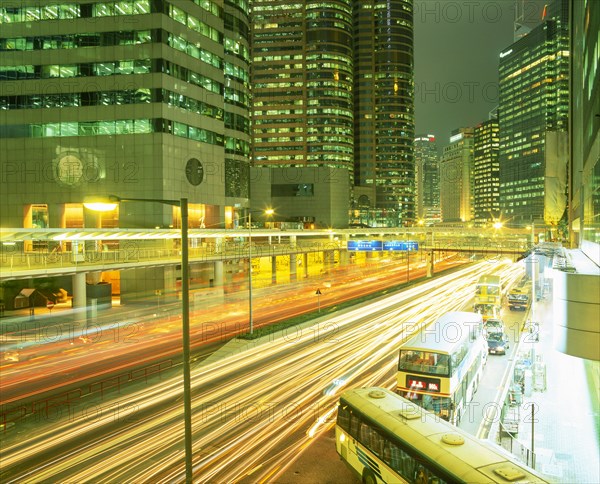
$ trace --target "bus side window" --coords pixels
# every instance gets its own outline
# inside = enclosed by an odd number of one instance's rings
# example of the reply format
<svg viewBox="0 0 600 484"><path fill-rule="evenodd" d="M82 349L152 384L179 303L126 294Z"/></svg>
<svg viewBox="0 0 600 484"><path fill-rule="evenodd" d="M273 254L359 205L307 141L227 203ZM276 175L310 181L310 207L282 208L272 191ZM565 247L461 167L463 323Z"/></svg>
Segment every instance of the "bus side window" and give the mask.
<svg viewBox="0 0 600 484"><path fill-rule="evenodd" d="M349 431L350 435L356 439L360 440L359 437L359 430L360 422L359 418L355 415L351 413L350 416L350 426Z"/></svg>
<svg viewBox="0 0 600 484"><path fill-rule="evenodd" d="M338 424L341 428L347 432L351 431L350 430L350 414L347 408L340 405L338 408L338 419L337 417Z"/></svg>

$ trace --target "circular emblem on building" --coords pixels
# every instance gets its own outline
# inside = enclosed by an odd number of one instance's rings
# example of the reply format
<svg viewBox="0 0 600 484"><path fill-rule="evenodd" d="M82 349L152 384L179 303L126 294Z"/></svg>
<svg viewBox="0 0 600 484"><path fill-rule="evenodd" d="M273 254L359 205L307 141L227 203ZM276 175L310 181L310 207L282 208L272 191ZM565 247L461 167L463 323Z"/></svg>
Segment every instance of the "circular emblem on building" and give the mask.
<svg viewBox="0 0 600 484"><path fill-rule="evenodd" d="M81 182L84 174L84 165L81 159L73 154L63 154L58 160L56 166L56 176L58 181L69 186L73 186Z"/></svg>
<svg viewBox="0 0 600 484"><path fill-rule="evenodd" d="M195 158L190 158L187 163L185 170L188 182L194 186L198 186L203 181L204 175L204 169L202 164L199 160Z"/></svg>

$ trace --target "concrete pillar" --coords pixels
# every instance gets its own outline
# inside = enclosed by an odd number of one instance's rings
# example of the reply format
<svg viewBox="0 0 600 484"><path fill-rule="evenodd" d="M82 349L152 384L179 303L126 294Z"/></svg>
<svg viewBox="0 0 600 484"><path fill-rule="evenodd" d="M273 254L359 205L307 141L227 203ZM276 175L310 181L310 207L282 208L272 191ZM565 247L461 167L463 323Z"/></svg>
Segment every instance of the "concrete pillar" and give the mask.
<svg viewBox="0 0 600 484"><path fill-rule="evenodd" d="M213 264L214 271L214 275L213 282L214 286L222 286L224 278L223 277L224 270L223 261L215 261Z"/></svg>
<svg viewBox="0 0 600 484"><path fill-rule="evenodd" d="M293 235L292 234L289 238L290 244L291 247L295 248L297 244L297 236Z"/></svg>
<svg viewBox="0 0 600 484"><path fill-rule="evenodd" d="M347 250L345 249L340 249L339 252L340 267L344 267L348 265L349 261L349 255Z"/></svg>
<svg viewBox="0 0 600 484"><path fill-rule="evenodd" d="M293 281L292 282L297 280L297 255L295 254L290 254L290 281Z"/></svg>
<svg viewBox="0 0 600 484"><path fill-rule="evenodd" d="M215 253L221 253L223 249L223 238L219 237L218 237L214 239L215 247Z"/></svg>
<svg viewBox="0 0 600 484"><path fill-rule="evenodd" d="M276 284L277 282L277 256L272 256L271 259L271 274L272 284Z"/></svg>
<svg viewBox="0 0 600 484"><path fill-rule="evenodd" d="M81 273L77 273L72 276L73 296L73 308L81 308L86 307L86 273L82 272Z"/></svg>
<svg viewBox="0 0 600 484"><path fill-rule="evenodd" d="M304 275L305 278L308 278L309 274L308 263L308 253L303 253L302 255L302 259Z"/></svg>

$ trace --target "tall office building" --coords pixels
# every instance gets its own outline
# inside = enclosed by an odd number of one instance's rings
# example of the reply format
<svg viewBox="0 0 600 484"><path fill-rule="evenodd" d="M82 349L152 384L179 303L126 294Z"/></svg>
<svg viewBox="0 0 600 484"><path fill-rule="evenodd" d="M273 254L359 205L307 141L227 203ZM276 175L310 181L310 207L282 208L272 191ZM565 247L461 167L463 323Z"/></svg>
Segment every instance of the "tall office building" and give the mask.
<svg viewBox="0 0 600 484"><path fill-rule="evenodd" d="M600 9L594 0L570 0L571 15L571 76L570 146L569 229L573 250L569 253L570 270L556 270L553 275L554 325L554 347L563 353L590 360L600 360L600 328L597 322L600 318L600 278L597 271L600 266L600 36Z"/></svg>
<svg viewBox="0 0 600 484"><path fill-rule="evenodd" d="M444 147L440 167L440 193L441 215L443 222L465 222L473 220L473 132L473 128L460 128L453 131L448 145Z"/></svg>
<svg viewBox="0 0 600 484"><path fill-rule="evenodd" d="M500 188L500 202L503 219L509 220L514 224L524 224L542 220L555 225L563 214L566 202L565 182L567 161L566 136L568 114L569 66L568 5L566 0L556 0L544 9L544 21L522 38L501 52L499 66Z"/></svg>
<svg viewBox="0 0 600 484"><path fill-rule="evenodd" d="M253 153L254 165L267 166L317 167L322 166L347 168L351 177L353 168L352 27L352 1L318 2L307 1L253 0L252 15Z"/></svg>
<svg viewBox="0 0 600 484"><path fill-rule="evenodd" d="M570 0L573 16L571 22L573 34L571 45L571 109L570 116L571 128L571 136L570 201L569 199L571 230L574 245L588 248L588 254L595 253L596 264L600 264L600 85L600 25L600 10L593 0Z"/></svg>
<svg viewBox="0 0 600 484"><path fill-rule="evenodd" d="M310 0L298 1L254 0L252 10L253 145L252 162L258 166L290 167L319 166L346 168L357 186L375 186L376 195L370 210L374 225L398 226L414 219L415 211L413 142L414 132L413 95L412 0L339 0L324 2Z"/></svg>
<svg viewBox="0 0 600 484"><path fill-rule="evenodd" d="M474 206L474 218L478 221L492 221L500 218L499 188L499 162L498 158L499 142L499 128L497 118L493 118L479 124L475 127L474 136L473 194Z"/></svg>
<svg viewBox="0 0 600 484"><path fill-rule="evenodd" d="M429 222L435 222L440 220L440 201L439 178L439 159L436 141L434 135L429 134L417 136L414 142L414 148L416 179L417 211L417 215L418 219Z"/></svg>
<svg viewBox="0 0 600 484"><path fill-rule="evenodd" d="M166 227L179 225L179 209L165 205L144 203L121 204L120 210L94 221L81 204L86 196L114 194L126 198L178 199L186 196L190 204L190 226L197 227L223 222L236 205L247 204L250 144L249 87L249 21L246 2L202 0L187 1L145 0L94 1L80 0L61 3L32 1L1 2L0 8L0 151L3 166L0 195L2 225L16 227L80 227L84 225Z"/></svg>
<svg viewBox="0 0 600 484"><path fill-rule="evenodd" d="M379 225L388 226L397 226L413 222L416 214L415 180L415 167L413 149L414 132L413 25L413 0L354 0L354 38L355 154L356 184L363 186L375 185Z"/></svg>

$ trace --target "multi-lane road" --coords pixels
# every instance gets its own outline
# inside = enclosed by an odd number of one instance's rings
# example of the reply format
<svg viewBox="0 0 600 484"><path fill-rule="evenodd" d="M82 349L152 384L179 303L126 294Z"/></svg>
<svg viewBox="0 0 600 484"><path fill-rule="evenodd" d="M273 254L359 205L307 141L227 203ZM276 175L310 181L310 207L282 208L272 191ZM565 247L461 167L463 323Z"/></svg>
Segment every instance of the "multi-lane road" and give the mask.
<svg viewBox="0 0 600 484"><path fill-rule="evenodd" d="M499 261L475 264L410 288L402 292L320 320L317 325L264 341L209 363L198 364L192 369L193 445L194 480L198 482L274 481L284 473L298 451L332 426L338 395L344 387L375 385L393 388L398 346L408 335L447 311L463 309L472 299L475 283L482 273L496 272L509 280L520 276L522 268ZM3 482L181 482L183 478L183 423L181 378L175 377L146 386L119 398L82 404L65 418L52 422L32 422L7 435L2 450L2 467L0 478Z"/></svg>

